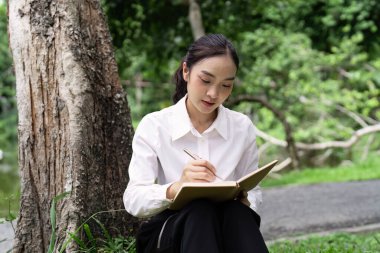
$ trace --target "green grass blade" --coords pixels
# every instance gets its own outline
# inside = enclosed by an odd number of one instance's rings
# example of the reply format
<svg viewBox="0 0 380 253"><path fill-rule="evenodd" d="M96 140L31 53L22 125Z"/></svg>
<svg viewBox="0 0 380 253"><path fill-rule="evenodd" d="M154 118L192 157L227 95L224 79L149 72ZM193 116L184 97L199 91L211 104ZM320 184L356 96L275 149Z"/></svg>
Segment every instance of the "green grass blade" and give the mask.
<svg viewBox="0 0 380 253"><path fill-rule="evenodd" d="M56 237L56 203L70 193L71 192L65 192L61 194L60 194L53 198L50 210L50 218L52 230L51 235L50 241L48 249L48 253L53 253L55 247Z"/></svg>
<svg viewBox="0 0 380 253"><path fill-rule="evenodd" d="M85 244L80 238L73 233L70 233L69 231L69 236L78 244L81 249L86 249L86 245Z"/></svg>
<svg viewBox="0 0 380 253"><path fill-rule="evenodd" d="M78 233L79 231L83 226L86 223L90 220L94 218L96 215L104 213L119 212L125 212L125 209L116 209L118 210L114 210L100 211L95 213L85 220L74 232L74 233ZM71 237L64 241L64 242L62 246L59 250L59 253L63 253L66 249L68 245L72 240L72 238Z"/></svg>
<svg viewBox="0 0 380 253"><path fill-rule="evenodd" d="M127 250L131 250L135 248L136 239L134 238L128 238L131 240L128 240L128 245L126 249Z"/></svg>
<svg viewBox="0 0 380 253"><path fill-rule="evenodd" d="M95 220L95 221L101 228L104 235L109 242L112 239L108 231L105 227L99 220L94 217L93 216L93 220Z"/></svg>
<svg viewBox="0 0 380 253"><path fill-rule="evenodd" d="M91 244L92 248L96 248L96 242L94 237L90 229L90 227L86 222L83 226L85 233Z"/></svg>

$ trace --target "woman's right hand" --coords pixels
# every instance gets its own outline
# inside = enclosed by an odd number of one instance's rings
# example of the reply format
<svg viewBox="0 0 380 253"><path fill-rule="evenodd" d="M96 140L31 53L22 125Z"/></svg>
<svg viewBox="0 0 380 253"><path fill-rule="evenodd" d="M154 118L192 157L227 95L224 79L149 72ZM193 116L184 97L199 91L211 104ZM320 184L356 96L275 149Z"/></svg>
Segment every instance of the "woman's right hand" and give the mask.
<svg viewBox="0 0 380 253"><path fill-rule="evenodd" d="M183 170L181 177L179 181L174 183L168 187L166 195L168 199L173 199L179 190L183 183L188 182L211 182L215 180L216 170L214 166L210 162L206 160L201 159L199 160L192 160L186 164Z"/></svg>
<svg viewBox="0 0 380 253"><path fill-rule="evenodd" d="M201 159L203 160L193 160L186 164L184 168L183 169L182 175L180 179L180 182L211 182L215 180L216 169L215 168L209 161L205 160Z"/></svg>

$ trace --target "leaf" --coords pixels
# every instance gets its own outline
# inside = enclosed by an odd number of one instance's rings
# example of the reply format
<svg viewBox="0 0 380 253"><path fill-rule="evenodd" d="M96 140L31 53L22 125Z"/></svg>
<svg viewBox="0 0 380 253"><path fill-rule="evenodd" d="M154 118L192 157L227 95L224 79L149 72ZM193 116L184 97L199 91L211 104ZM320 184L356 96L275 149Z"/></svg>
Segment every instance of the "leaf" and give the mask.
<svg viewBox="0 0 380 253"><path fill-rule="evenodd" d="M90 227L86 222L83 226L85 232L92 246L92 247L96 248L96 242L94 237L90 229Z"/></svg>
<svg viewBox="0 0 380 253"><path fill-rule="evenodd" d="M77 236L74 233L68 232L70 237L78 244L81 249L86 249L86 246L84 242Z"/></svg>
<svg viewBox="0 0 380 253"><path fill-rule="evenodd" d="M93 220L95 220L101 228L103 232L103 233L108 241L112 240L111 239L111 237L109 233L105 227L99 220L94 217L93 216Z"/></svg>
<svg viewBox="0 0 380 253"><path fill-rule="evenodd" d="M61 194L60 194L53 198L50 210L50 218L52 229L49 247L48 248L48 253L52 253L54 251L56 238L55 228L56 226L56 203L70 193L71 192L65 192Z"/></svg>

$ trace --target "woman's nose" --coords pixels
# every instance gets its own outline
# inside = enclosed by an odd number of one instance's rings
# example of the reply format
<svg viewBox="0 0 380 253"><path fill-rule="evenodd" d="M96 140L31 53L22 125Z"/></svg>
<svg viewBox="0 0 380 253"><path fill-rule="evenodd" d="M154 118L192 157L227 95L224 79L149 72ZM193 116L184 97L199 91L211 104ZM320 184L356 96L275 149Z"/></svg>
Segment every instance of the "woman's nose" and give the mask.
<svg viewBox="0 0 380 253"><path fill-rule="evenodd" d="M218 98L219 92L219 91L218 87L214 86L213 86L209 88L207 92L207 95L213 99L214 99Z"/></svg>

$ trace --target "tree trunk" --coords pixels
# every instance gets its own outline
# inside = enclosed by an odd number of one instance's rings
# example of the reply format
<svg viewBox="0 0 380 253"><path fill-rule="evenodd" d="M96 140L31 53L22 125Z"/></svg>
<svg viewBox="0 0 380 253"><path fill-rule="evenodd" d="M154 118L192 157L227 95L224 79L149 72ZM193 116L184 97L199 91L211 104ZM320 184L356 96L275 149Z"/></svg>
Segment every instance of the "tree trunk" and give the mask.
<svg viewBox="0 0 380 253"><path fill-rule="evenodd" d="M21 206L16 229L14 252L43 252L47 251L52 230L49 215L52 198L64 192L71 192L68 196L59 202L56 209L57 225L57 245L62 245L68 231L73 232L90 215L100 211L123 208L122 195L128 181L127 170L131 154L131 139L133 134L128 103L120 84L109 32L98 0L77 1L71 0L10 0L8 4L9 8L9 28L10 44L14 61L19 119L18 129L19 145L19 165L21 177ZM123 236L135 225L136 220L128 216L126 212L113 212L98 218L111 233L116 232L110 228L116 228Z"/></svg>
<svg viewBox="0 0 380 253"><path fill-rule="evenodd" d="M189 21L191 25L194 41L205 35L205 30L203 24L200 6L199 5L196 0L189 0Z"/></svg>

